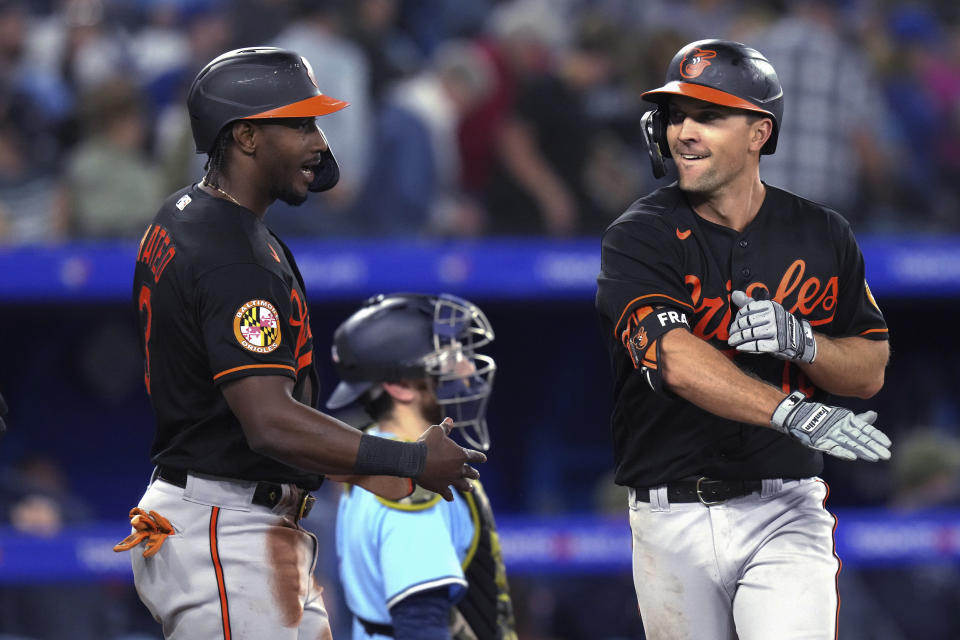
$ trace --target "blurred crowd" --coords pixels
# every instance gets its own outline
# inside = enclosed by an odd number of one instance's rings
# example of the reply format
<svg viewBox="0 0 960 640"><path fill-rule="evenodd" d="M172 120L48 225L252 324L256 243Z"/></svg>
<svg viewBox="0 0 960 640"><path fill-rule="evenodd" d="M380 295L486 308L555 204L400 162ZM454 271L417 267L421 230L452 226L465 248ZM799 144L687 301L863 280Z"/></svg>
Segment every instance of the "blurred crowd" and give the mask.
<svg viewBox="0 0 960 640"><path fill-rule="evenodd" d="M785 88L786 104L778 151L761 162L763 179L838 209L861 232L960 232L960 7L953 1L897 2L890 0L133 0L0 0L0 243L46 243L79 238L137 238L166 194L200 178L205 157L195 154L183 99L190 82L205 62L233 47L275 45L301 52L313 66L321 90L352 105L321 123L343 168L341 185L297 209L277 203L267 223L286 236L384 236L595 235L637 197L655 186L637 123L648 106L639 93L660 85L669 59L686 41L720 36L751 44L771 59Z"/></svg>

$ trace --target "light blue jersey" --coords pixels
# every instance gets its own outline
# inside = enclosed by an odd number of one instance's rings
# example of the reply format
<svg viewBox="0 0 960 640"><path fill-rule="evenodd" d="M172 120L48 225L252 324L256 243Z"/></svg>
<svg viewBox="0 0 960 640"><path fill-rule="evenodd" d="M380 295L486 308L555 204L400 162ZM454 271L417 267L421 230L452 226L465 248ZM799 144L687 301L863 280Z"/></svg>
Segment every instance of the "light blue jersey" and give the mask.
<svg viewBox="0 0 960 640"><path fill-rule="evenodd" d="M440 496L419 488L409 497L397 502L388 501L358 487L348 487L340 501L336 530L336 543L341 579L348 607L354 615L354 640L385 637L367 634L356 618L383 625L392 625L389 608L412 594L446 586L451 606L464 596L467 588L463 567L477 542L478 535L467 501L454 490L454 502L447 502ZM384 437L395 437L372 428L367 433Z"/></svg>

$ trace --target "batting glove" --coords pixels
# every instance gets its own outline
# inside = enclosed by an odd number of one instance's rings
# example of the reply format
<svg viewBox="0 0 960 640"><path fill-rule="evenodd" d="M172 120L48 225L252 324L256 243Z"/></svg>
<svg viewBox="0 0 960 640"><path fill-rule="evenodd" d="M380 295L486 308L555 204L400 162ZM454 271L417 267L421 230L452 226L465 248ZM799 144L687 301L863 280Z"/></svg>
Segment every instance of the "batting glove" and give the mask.
<svg viewBox="0 0 960 640"><path fill-rule="evenodd" d="M876 412L870 411L856 415L846 409L807 400L802 392L794 391L777 406L771 419L771 426L796 439L808 447L847 460L863 459L868 461L887 460L891 455L890 449L891 440L880 430L872 426L877 417Z"/></svg>
<svg viewBox="0 0 960 640"><path fill-rule="evenodd" d="M797 318L777 302L770 300L757 301L749 297L743 291L734 291L731 298L734 304L741 307L730 326L728 344L741 352L756 353L766 353L783 360L812 363L816 357L817 347L812 328L807 320Z"/></svg>

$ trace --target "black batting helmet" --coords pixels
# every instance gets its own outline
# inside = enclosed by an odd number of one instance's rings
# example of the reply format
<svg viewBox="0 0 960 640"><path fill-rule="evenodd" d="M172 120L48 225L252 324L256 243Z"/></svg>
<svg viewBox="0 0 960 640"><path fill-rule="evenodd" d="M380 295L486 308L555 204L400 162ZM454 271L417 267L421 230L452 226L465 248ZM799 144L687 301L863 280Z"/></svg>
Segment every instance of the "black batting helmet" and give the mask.
<svg viewBox="0 0 960 640"><path fill-rule="evenodd" d="M255 47L238 49L222 54L207 64L198 74L189 88L187 103L197 153L210 153L219 132L227 125L239 119L300 118L327 115L346 107L349 103L321 94L309 62L297 53L275 47ZM339 177L339 170L332 153L327 151L310 187L310 191L323 191L335 185Z"/></svg>
<svg viewBox="0 0 960 640"><path fill-rule="evenodd" d="M494 360L475 351L493 340L494 333L484 313L469 301L449 294L431 295L407 293L395 293L371 298L335 330L331 357L341 380L326 404L329 409L340 409L360 400L365 394L375 392L378 383L420 379L430 376L435 379L437 403L446 408L469 444L485 450L489 448L489 437L486 425L485 413L496 367Z"/></svg>
<svg viewBox="0 0 960 640"><path fill-rule="evenodd" d="M654 166L654 173L660 178L663 174L662 160L670 157L665 134L667 117L666 106L671 95L681 95L725 106L759 113L770 117L773 122L772 134L761 150L761 154L773 154L776 150L778 134L783 113L783 91L775 70L768 60L758 51L735 41L713 39L693 42L683 47L673 58L668 68L665 85L642 94L643 99L657 104L659 108L644 115L642 126Z"/></svg>

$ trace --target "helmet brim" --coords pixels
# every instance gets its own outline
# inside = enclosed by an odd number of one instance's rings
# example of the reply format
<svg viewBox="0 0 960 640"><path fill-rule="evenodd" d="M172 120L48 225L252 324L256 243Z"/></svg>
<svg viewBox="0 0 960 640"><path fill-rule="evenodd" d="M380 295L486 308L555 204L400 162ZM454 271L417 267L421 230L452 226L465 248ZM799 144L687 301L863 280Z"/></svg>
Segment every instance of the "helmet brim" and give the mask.
<svg viewBox="0 0 960 640"><path fill-rule="evenodd" d="M316 117L330 114L340 110L349 105L346 101L339 100L326 95L321 94L299 101L245 117L245 119L288 118Z"/></svg>
<svg viewBox="0 0 960 640"><path fill-rule="evenodd" d="M343 408L354 403L367 391L375 384L371 382L351 382L341 381L337 386L325 404L328 409L335 410Z"/></svg>
<svg viewBox="0 0 960 640"><path fill-rule="evenodd" d="M769 116L776 122L776 117L772 112L761 108L754 104L744 99L726 92L710 87L693 83L672 81L659 88L643 93L640 98L660 105L671 95L676 95L688 97L710 103L738 109L748 110Z"/></svg>

